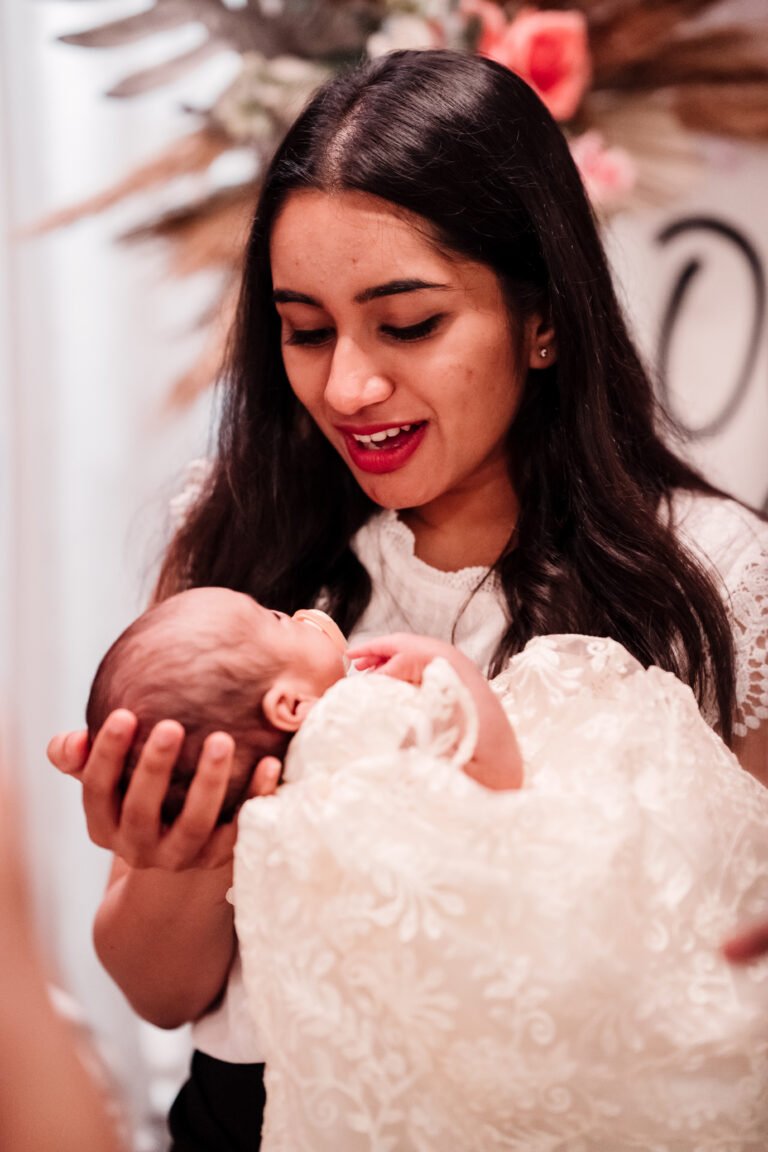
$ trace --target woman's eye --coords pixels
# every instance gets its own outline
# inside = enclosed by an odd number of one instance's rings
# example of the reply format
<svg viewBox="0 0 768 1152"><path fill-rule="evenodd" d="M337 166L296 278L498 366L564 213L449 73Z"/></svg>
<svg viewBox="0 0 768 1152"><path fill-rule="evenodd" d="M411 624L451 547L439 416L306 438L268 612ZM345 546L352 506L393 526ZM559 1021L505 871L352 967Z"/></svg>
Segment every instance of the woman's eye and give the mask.
<svg viewBox="0 0 768 1152"><path fill-rule="evenodd" d="M415 341L427 337L435 330L442 319L442 314L437 314L417 324L401 327L389 325L383 325L381 330L386 335L396 340L408 342Z"/></svg>
<svg viewBox="0 0 768 1152"><path fill-rule="evenodd" d="M294 329L285 341L285 344L291 346L307 346L311 347L323 345L333 336L333 330L329 328L320 328L318 329Z"/></svg>

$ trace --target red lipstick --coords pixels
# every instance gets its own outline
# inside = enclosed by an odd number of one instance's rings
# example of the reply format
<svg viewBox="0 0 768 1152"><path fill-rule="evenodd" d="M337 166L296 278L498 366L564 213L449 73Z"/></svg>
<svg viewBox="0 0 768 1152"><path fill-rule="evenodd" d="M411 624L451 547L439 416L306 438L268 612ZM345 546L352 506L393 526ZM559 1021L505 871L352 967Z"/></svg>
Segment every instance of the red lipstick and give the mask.
<svg viewBox="0 0 768 1152"><path fill-rule="evenodd" d="M417 450L424 438L428 427L427 421L402 425L392 423L361 426L336 426L343 435L348 454L354 466L365 472L375 474L383 474L398 470L406 463ZM398 429L397 433L379 441L362 442L355 437L369 437L393 430Z"/></svg>

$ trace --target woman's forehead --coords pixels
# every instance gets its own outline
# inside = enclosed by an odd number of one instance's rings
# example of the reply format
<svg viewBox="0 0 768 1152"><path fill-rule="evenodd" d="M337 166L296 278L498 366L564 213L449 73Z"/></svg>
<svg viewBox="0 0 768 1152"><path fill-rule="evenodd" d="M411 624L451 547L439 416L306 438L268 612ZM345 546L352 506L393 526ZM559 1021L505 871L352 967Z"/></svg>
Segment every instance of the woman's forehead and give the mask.
<svg viewBox="0 0 768 1152"><path fill-rule="evenodd" d="M365 303L379 295L392 295L392 284L439 289L465 288L478 272L489 269L442 249L428 221L375 196L355 191L324 192L317 190L301 190L290 194L272 230L271 255L273 285L278 302L284 302L290 292L307 295L342 294L357 303Z"/></svg>
<svg viewBox="0 0 768 1152"><path fill-rule="evenodd" d="M324 192L317 190L303 190L290 194L272 230L271 251L273 270L276 264L289 267L293 264L305 264L314 253L325 255L342 252L362 261L373 256L377 258L385 257L396 263L417 257L427 261L444 261L445 257L437 249L431 236L429 223L378 197L355 191Z"/></svg>

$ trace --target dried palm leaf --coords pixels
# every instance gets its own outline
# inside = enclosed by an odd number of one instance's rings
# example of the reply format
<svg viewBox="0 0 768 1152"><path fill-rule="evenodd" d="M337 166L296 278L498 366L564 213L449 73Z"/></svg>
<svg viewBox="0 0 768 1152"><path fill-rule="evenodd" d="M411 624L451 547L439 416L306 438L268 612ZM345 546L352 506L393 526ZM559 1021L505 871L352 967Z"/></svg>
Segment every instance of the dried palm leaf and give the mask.
<svg viewBox="0 0 768 1152"><path fill-rule="evenodd" d="M639 3L618 11L609 19L590 22L590 46L596 88L613 87L620 85L628 70L637 64L652 59L673 41L677 42L676 34L687 21L713 6L710 0L670 0L660 3Z"/></svg>
<svg viewBox="0 0 768 1152"><path fill-rule="evenodd" d="M596 185L601 164L604 188L623 174L627 191L636 180L631 202L656 203L685 191L699 172L703 157L688 128L744 138L768 139L768 27L765 19L740 22L728 0L539 0L540 8L581 9L587 16L593 72L592 91L568 128L583 144L583 170ZM363 55L368 37L394 9L392 0L278 0L268 8L257 0L230 7L230 0L152 0L146 10L61 39L66 43L89 48L115 47L187 25L198 24L203 36L197 46L123 78L109 95L130 98L175 80L221 49L233 48L243 59L242 71L206 112L206 126L165 151L112 188L44 221L44 228L58 226L111 206L125 197L208 168L217 157L231 148L249 147L256 162L265 162L292 113L291 100L303 103L309 90L342 60ZM226 281L224 296L212 317L202 357L174 386L170 403L186 403L217 378L235 306L245 239L257 192L256 180L248 180L237 186L217 190L168 211L121 237L128 240L159 239L168 245L171 274L184 277L204 269L222 269ZM509 17L528 0L497 0ZM434 4L434 0L394 0L406 8ZM445 0L446 18L455 19L455 0Z"/></svg>
<svg viewBox="0 0 768 1152"><path fill-rule="evenodd" d="M226 285L215 315L203 321L206 327L206 337L203 347L194 364L174 382L166 401L166 408L175 409L187 406L219 380L226 357L227 346L235 320L240 284L240 273L231 275Z"/></svg>
<svg viewBox="0 0 768 1152"><path fill-rule="evenodd" d="M171 275L183 278L214 267L227 266L240 263L245 249L251 215L231 205L229 211L222 211L215 216L196 220L176 239L169 252L168 268Z"/></svg>
<svg viewBox="0 0 768 1152"><path fill-rule="evenodd" d="M690 130L735 137L746 140L768 140L768 102L765 83L749 84L718 85L715 89L709 85L691 85L677 91L674 96L674 109L680 120Z"/></svg>
<svg viewBox="0 0 768 1152"><path fill-rule="evenodd" d="M618 90L651 90L689 84L708 84L717 87L725 83L768 84L768 25L748 30L730 27L707 30L700 33L679 38L658 48L654 56L626 68L613 87Z"/></svg>
<svg viewBox="0 0 768 1152"><path fill-rule="evenodd" d="M179 139L164 149L158 156L134 170L124 179L111 187L75 205L51 214L26 231L27 235L41 234L73 223L85 217L99 213L127 198L181 177L206 170L215 160L231 146L231 142L225 134L213 125L209 125L202 129Z"/></svg>
<svg viewBox="0 0 768 1152"><path fill-rule="evenodd" d="M351 0L343 5L327 0L311 0L296 11L290 4L276 14L268 15L255 5L233 10L219 0L155 0L154 7L142 13L81 32L60 37L63 43L88 48L104 48L130 43L164 29L196 23L204 27L208 48L203 52L202 46L158 65L149 81L144 73L127 76L115 87L120 95L147 90L146 84L156 87L192 67L194 52L206 56L228 47L242 53L257 52L269 59L281 55L290 54L309 59L321 59L331 56L357 55L363 51L367 37L381 18L385 0Z"/></svg>
<svg viewBox="0 0 768 1152"><path fill-rule="evenodd" d="M131 74L107 90L106 95L113 98L128 98L144 94L176 81L188 72L197 67L220 52L223 45L214 40L208 39L191 49L168 60Z"/></svg>
<svg viewBox="0 0 768 1152"><path fill-rule="evenodd" d="M122 234L121 240L132 242L155 238L169 241L169 270L172 275L183 277L207 268L239 266L252 217L258 189L255 182L218 192L182 208L172 210L149 223Z"/></svg>
<svg viewBox="0 0 768 1152"><path fill-rule="evenodd" d="M94 48L113 48L133 43L148 36L178 28L199 20L195 4L189 0L155 0L154 6L144 11L77 33L64 35L59 38L62 43L76 46Z"/></svg>

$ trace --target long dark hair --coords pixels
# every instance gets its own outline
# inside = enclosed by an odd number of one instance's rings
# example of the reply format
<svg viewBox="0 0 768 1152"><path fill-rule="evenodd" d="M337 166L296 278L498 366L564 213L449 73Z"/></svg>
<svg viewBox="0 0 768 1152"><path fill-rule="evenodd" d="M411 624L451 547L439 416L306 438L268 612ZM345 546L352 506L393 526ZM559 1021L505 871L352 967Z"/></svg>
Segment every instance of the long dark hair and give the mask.
<svg viewBox="0 0 768 1152"><path fill-rule="evenodd" d="M289 612L312 602L322 593L341 628L350 631L371 597L370 578L349 547L352 536L377 510L291 392L281 358L279 321L271 298L270 233L287 196L296 189L355 190L375 195L418 215L437 244L494 269L517 313L543 308L557 333L557 364L529 374L509 437L509 470L521 511L507 548L496 564L512 622L498 644L493 670L536 635L563 631L612 636L645 664L659 664L691 684L701 701L713 689L723 735L730 740L735 697L733 644L729 624L712 579L677 539L668 521L672 490L716 491L664 444L652 387L627 330L589 204L562 133L531 89L507 69L478 57L436 51L393 53L332 80L318 92L287 134L265 178L247 250L238 319L223 389L218 456L209 484L168 551L157 588L160 598L186 585L227 585Z"/></svg>

